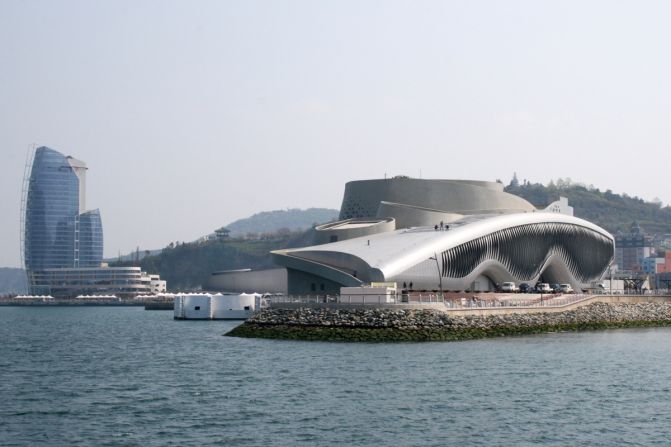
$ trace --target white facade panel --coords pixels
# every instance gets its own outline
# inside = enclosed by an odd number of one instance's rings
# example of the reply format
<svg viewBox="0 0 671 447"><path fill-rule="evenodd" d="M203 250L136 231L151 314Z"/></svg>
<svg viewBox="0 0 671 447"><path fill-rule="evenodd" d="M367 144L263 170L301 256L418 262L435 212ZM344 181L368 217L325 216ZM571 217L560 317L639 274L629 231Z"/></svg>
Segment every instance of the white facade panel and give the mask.
<svg viewBox="0 0 671 447"><path fill-rule="evenodd" d="M391 303L395 302L396 296L396 288L390 287L342 287L340 290L340 302L345 303Z"/></svg>
<svg viewBox="0 0 671 447"><path fill-rule="evenodd" d="M216 294L211 297L212 315L212 319L247 319L252 315L255 309L256 295L254 294L226 295Z"/></svg>
<svg viewBox="0 0 671 447"><path fill-rule="evenodd" d="M175 296L174 307L174 319L246 319L250 317L256 309L260 307L263 301L260 295L256 294L222 295L223 294L185 294Z"/></svg>
<svg viewBox="0 0 671 447"><path fill-rule="evenodd" d="M195 294L193 295L183 295L184 318L189 319L211 319L211 296L206 294Z"/></svg>

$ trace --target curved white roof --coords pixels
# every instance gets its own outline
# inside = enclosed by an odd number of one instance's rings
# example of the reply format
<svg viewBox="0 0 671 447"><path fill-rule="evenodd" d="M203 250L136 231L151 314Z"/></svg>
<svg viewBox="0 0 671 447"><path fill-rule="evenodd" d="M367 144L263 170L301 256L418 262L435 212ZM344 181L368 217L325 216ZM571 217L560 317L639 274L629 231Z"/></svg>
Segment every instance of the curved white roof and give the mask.
<svg viewBox="0 0 671 447"><path fill-rule="evenodd" d="M359 258L372 268L380 270L386 278L396 275L441 252L477 238L504 229L523 225L539 223L562 223L580 226L598 233L613 241L612 235L600 227L582 219L562 214L546 212L534 212L498 215L479 215L467 216L460 220L449 224L449 229L444 231L436 230L432 227L423 227L404 229L321 245L272 252L277 255L285 255L323 263L324 257L331 257L335 259L344 254Z"/></svg>

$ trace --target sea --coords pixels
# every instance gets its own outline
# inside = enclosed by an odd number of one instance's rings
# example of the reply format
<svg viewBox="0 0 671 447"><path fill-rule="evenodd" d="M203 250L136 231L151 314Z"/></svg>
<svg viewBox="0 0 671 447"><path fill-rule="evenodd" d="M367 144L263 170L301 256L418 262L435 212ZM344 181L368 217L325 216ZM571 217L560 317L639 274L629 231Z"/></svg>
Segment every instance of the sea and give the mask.
<svg viewBox="0 0 671 447"><path fill-rule="evenodd" d="M175 321L171 311L146 311L141 308L97 307L0 307L0 446L556 446L668 446L671 442L671 328L657 328L558 333L457 342L395 343L333 343L231 338L222 335L241 322L219 321Z"/></svg>

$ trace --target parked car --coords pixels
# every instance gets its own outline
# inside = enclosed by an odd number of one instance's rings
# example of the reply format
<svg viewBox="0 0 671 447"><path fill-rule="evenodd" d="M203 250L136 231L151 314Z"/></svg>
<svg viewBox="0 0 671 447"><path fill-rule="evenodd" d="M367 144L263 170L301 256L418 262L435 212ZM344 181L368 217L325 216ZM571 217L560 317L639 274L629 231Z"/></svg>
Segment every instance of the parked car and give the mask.
<svg viewBox="0 0 671 447"><path fill-rule="evenodd" d="M561 293L561 284L558 284L554 283L556 284L551 284L550 287L554 293Z"/></svg>
<svg viewBox="0 0 671 447"><path fill-rule="evenodd" d="M520 283L518 289L520 293L529 293L533 292L533 289L529 284L525 283Z"/></svg>
<svg viewBox="0 0 671 447"><path fill-rule="evenodd" d="M547 283L537 283L535 288L537 293L552 293L552 289L551 289L549 284Z"/></svg>
<svg viewBox="0 0 671 447"><path fill-rule="evenodd" d="M560 284L560 292L562 293L569 294L574 292L570 284Z"/></svg>
<svg viewBox="0 0 671 447"><path fill-rule="evenodd" d="M501 286L501 292L516 292L519 290L516 286L514 282L503 282Z"/></svg>

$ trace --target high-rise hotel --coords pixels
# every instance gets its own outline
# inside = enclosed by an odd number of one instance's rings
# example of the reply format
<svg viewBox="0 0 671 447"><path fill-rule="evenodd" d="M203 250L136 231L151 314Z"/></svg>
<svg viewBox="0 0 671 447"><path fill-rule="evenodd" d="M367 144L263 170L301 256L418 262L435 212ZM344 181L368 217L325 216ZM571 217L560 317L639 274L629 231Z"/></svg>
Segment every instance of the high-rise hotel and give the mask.
<svg viewBox="0 0 671 447"><path fill-rule="evenodd" d="M87 168L85 163L46 147L36 149L28 182L25 206L24 241L25 267L29 273L50 268L64 268L97 267L101 265L103 254L103 230L99 210L86 210L86 174Z"/></svg>
<svg viewBox="0 0 671 447"><path fill-rule="evenodd" d="M99 210L86 210L86 174L87 168L86 163L47 147L40 147L35 150L30 168L26 171L22 204L22 255L32 294L50 294L56 296L75 296L81 294L114 294L122 296L146 293L160 289L160 282L155 275L147 276L137 267L110 268L103 265L103 228Z"/></svg>

